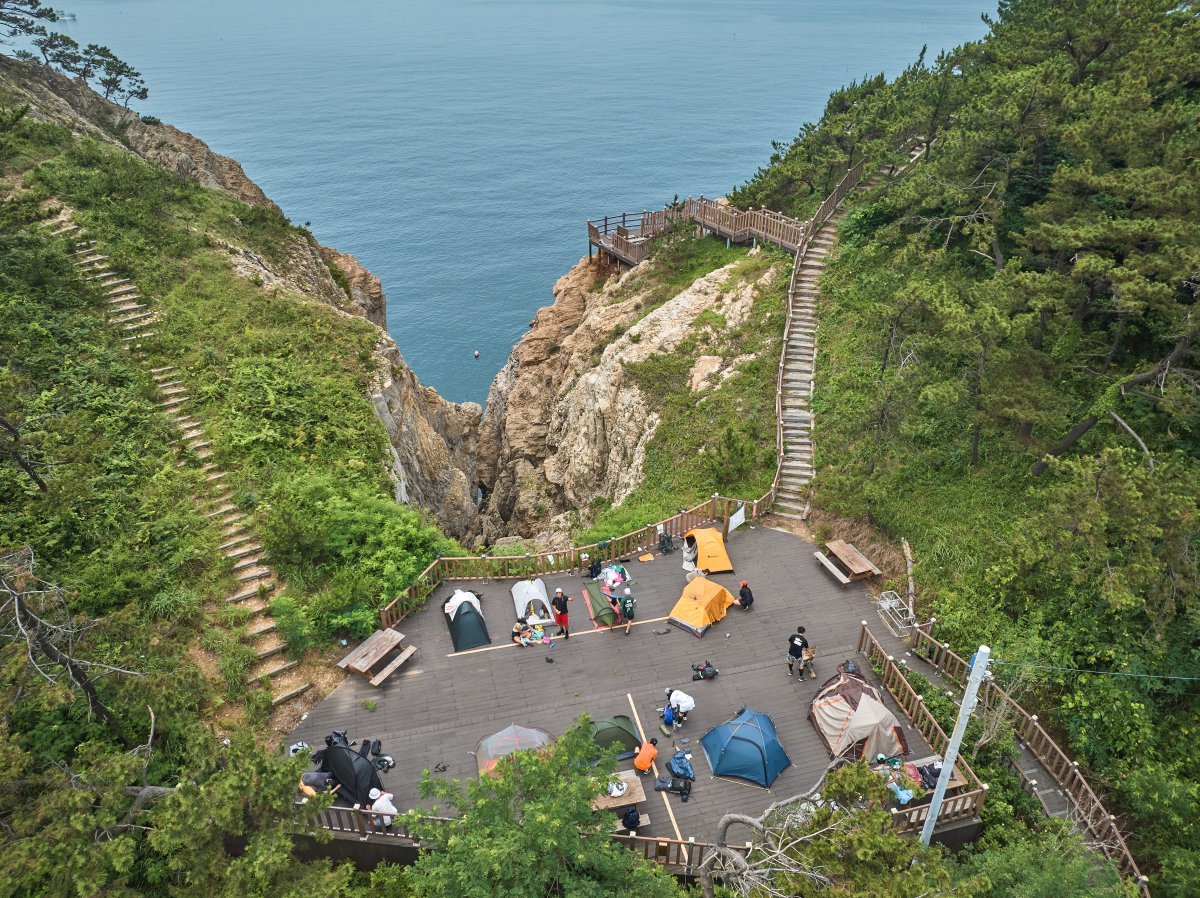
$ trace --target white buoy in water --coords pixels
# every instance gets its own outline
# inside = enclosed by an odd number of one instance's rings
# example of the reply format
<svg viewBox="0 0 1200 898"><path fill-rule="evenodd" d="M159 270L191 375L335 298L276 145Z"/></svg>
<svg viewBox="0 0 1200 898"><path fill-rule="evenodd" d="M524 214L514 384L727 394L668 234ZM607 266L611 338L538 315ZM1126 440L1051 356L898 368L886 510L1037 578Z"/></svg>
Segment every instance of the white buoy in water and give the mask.
<svg viewBox="0 0 1200 898"><path fill-rule="evenodd" d="M480 354L478 350L474 350L474 358L477 359L479 358Z"/></svg>

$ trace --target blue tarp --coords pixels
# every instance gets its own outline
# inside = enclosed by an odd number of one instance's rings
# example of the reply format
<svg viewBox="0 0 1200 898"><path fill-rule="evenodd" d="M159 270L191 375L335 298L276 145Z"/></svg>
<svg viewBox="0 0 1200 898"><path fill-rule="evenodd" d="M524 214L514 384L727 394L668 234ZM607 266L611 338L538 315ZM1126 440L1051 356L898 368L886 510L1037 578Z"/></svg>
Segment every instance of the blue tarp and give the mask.
<svg viewBox="0 0 1200 898"><path fill-rule="evenodd" d="M766 713L743 708L733 719L710 730L700 740L714 775L743 779L767 788L791 762L778 739L773 721Z"/></svg>

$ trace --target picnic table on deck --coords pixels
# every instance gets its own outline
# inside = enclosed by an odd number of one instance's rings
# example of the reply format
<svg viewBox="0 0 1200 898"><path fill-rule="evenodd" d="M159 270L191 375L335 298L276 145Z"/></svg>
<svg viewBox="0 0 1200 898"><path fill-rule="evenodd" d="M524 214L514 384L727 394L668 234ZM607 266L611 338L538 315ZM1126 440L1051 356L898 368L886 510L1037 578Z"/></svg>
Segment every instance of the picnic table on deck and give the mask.
<svg viewBox="0 0 1200 898"><path fill-rule="evenodd" d="M608 809L640 803L646 801L646 795L639 775L636 771L628 770L622 770L617 773L619 780L626 784L627 788L624 794L618 797L611 796L606 792L592 801L593 808L597 810Z"/></svg>
<svg viewBox="0 0 1200 898"><path fill-rule="evenodd" d="M855 547L851 544L841 540L831 540L826 545L826 551L846 572L850 580L862 579L881 575L881 571Z"/></svg>
<svg viewBox="0 0 1200 898"><path fill-rule="evenodd" d="M406 648L376 676L370 671L391 652L400 649L404 638L404 634L389 628L377 631L363 643L339 662L338 666L369 678L372 686L378 686L393 672L416 652L416 647L411 645Z"/></svg>

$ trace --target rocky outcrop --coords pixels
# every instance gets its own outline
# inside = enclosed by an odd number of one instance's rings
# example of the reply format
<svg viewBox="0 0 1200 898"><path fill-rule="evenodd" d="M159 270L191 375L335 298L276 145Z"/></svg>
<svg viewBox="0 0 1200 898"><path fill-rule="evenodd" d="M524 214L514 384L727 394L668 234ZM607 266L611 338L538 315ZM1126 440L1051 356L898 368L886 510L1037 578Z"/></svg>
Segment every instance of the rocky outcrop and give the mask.
<svg viewBox="0 0 1200 898"><path fill-rule="evenodd" d="M477 435L482 411L477 403L453 404L419 382L386 332L386 299L379 280L352 256L320 245L308 233L296 230L288 246L272 260L229 239L216 244L236 274L268 287L277 287L309 297L371 322L379 328L376 352L379 373L370 387L369 397L391 440L391 473L398 501L426 507L450 536L465 538L477 529L475 457ZM36 119L61 125L135 154L175 174L229 194L244 203L279 212L278 208L246 174L238 163L216 153L196 137L108 102L81 82L66 77L42 65L16 61L0 56L0 85Z"/></svg>
<svg viewBox="0 0 1200 898"><path fill-rule="evenodd" d="M736 265L729 265L703 276L663 303L649 268L639 267L597 289L598 262L584 259L554 285L554 305L539 310L528 332L518 343L491 388L480 432L477 471L485 497L478 528L487 542L505 533L540 538L539 544L554 548L564 545L575 512L585 512L597 498L618 504L641 483L646 450L659 422L653 407L626 368L676 348L693 333L697 318L707 311L715 312L731 326L740 325L752 306L755 286L776 276L773 268L757 282L744 283L731 277ZM696 370L697 386L722 376L722 358L711 356Z"/></svg>

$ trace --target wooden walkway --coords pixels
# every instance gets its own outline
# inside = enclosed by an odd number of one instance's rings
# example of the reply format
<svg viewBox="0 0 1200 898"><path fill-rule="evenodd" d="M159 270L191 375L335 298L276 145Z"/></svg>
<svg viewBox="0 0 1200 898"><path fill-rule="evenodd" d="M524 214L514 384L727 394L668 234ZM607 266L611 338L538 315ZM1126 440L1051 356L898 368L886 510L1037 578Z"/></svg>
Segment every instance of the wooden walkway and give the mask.
<svg viewBox="0 0 1200 898"><path fill-rule="evenodd" d="M398 764L383 780L399 806L423 806L416 793L422 770L444 764L447 777L474 778L477 774L474 752L479 739L514 723L540 727L556 736L584 711L594 717L628 714L653 736L667 686L683 688L697 699L697 707L676 740L692 751L697 780L690 801L649 792L644 809L654 822L644 836L709 842L722 813L735 810L758 815L769 802L810 788L830 761L806 715L816 690L846 657L864 661L857 650L863 621L874 619L874 605L860 582L843 589L812 560L813 546L788 532L761 527L732 534L728 548L737 572L713 577L736 592L739 579L749 579L757 599L751 613L731 607L726 618L700 640L664 622L685 584L680 552L646 563L630 562L640 615L631 633L593 629L582 605L580 576L571 573L544 576L550 591L559 585L577 598L571 603L572 639L520 649L507 641L514 614L509 579L439 585L423 609L404 618L405 637L422 646L418 657L377 690L358 678L347 679L289 737L319 747L332 729L349 729L351 739L379 738ZM714 779L697 741L708 729L730 718L745 705L772 715L792 763L767 790L743 782ZM459 585L479 592L493 644L481 650L454 654L440 606ZM819 652L816 679L788 678L784 659L787 636L803 623ZM931 752L927 740L893 703L916 758ZM716 680L692 683L690 665L710 659L721 671ZM885 632L876 634L891 652L902 656L904 644ZM669 759L671 740L660 735L660 763Z"/></svg>

